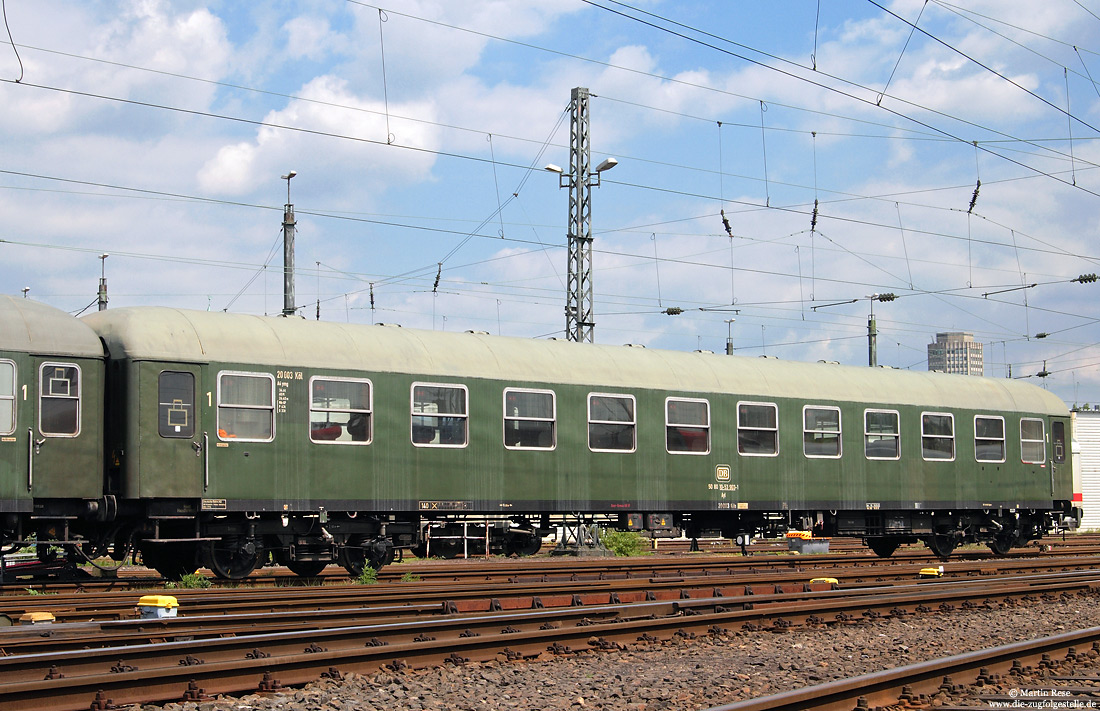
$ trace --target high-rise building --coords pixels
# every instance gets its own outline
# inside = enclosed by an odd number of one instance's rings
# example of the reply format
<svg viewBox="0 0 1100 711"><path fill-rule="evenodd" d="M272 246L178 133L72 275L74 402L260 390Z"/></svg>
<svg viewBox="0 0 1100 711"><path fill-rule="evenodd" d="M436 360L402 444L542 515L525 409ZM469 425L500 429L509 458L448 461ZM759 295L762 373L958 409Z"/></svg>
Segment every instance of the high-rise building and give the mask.
<svg viewBox="0 0 1100 711"><path fill-rule="evenodd" d="M981 342L975 342L972 334L963 332L936 333L936 341L927 346L928 370L958 374L982 376L985 372Z"/></svg>

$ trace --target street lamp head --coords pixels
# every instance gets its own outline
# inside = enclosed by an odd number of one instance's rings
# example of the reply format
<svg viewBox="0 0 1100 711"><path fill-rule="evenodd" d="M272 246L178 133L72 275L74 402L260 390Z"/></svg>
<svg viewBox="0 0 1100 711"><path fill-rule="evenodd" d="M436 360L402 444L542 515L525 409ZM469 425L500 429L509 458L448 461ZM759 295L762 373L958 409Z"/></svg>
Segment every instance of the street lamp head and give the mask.
<svg viewBox="0 0 1100 711"><path fill-rule="evenodd" d="M297 175L296 171L292 170L287 174L281 176L280 175L281 179L289 180L296 176Z"/></svg>
<svg viewBox="0 0 1100 711"><path fill-rule="evenodd" d="M555 164L547 164L544 169L544 170L555 173L559 174L563 174L563 169L559 166Z"/></svg>
<svg viewBox="0 0 1100 711"><path fill-rule="evenodd" d="M608 157L601 162L596 168L596 173L601 173L612 168L616 166L618 162L614 157Z"/></svg>

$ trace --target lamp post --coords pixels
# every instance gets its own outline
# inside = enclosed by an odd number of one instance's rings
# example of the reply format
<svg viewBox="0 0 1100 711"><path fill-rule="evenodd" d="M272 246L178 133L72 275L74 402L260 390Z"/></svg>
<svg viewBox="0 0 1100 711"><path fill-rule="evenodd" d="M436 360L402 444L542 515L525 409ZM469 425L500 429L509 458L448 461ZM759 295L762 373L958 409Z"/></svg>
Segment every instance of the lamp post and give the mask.
<svg viewBox="0 0 1100 711"><path fill-rule="evenodd" d="M732 325L736 320L735 318L731 318L725 320L728 326L728 333L726 345L726 355L733 355Z"/></svg>
<svg viewBox="0 0 1100 711"><path fill-rule="evenodd" d="M296 222L292 205L290 201L290 181L297 175L296 171L292 170L287 174L279 177L287 181L287 202L285 206L283 223L284 245L284 306L281 314L285 317L295 314L294 297L294 242Z"/></svg>
<svg viewBox="0 0 1100 711"><path fill-rule="evenodd" d="M590 188L600 186L600 174L618 164L614 158L606 158L592 172L590 164L588 89L579 87L572 90L570 107L571 115L571 165L568 173L558 166L550 164L545 169L559 174L559 188L570 188L568 248L568 268L566 318L566 336L568 340L593 342L594 335L592 273L592 248Z"/></svg>

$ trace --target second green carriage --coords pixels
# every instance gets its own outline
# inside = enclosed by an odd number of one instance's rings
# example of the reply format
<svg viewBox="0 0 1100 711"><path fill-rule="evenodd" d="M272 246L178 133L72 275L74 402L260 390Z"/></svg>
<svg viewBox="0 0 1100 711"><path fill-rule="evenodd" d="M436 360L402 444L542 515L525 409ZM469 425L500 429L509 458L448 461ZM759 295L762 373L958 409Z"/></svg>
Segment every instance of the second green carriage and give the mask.
<svg viewBox="0 0 1100 711"><path fill-rule="evenodd" d="M797 528L864 537L883 555L902 542L923 539L944 556L962 541L983 541L999 553L1073 520L1068 411L1060 400L1038 388L1015 381L609 346L155 308L105 310L84 319L103 338L108 354L108 402L117 403L107 425L108 483L127 509L146 557L168 572L202 562L224 577L239 577L270 558L308 574L333 561L354 571L391 560L394 549L417 546L424 521L501 520L511 550L530 550L551 516L571 514L640 530L677 527L693 537L709 530L740 538Z"/></svg>

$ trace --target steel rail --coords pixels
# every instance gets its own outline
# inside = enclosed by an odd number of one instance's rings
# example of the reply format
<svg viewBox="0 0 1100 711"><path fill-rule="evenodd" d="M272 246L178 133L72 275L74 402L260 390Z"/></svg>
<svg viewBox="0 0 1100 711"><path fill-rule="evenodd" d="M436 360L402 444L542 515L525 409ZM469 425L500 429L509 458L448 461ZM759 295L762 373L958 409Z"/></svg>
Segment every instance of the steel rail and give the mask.
<svg viewBox="0 0 1100 711"><path fill-rule="evenodd" d="M197 695L262 690L276 683L300 684L317 678L322 672L371 671L388 664L393 667L494 658L497 654L534 656L546 652L572 654L567 643L612 647L625 643L694 634L685 630L760 629L768 622L774 628L904 614L933 603L1005 596L1019 597L1095 591L1096 580L1079 580L1038 584L1018 582L994 590L995 585L970 585L970 591L946 592L942 586L924 586L900 595L889 589L858 598L756 603L723 598L594 606L507 613L451 615L433 620L429 635L424 618L376 624L137 645L101 650L85 650L0 657L0 709L87 709L101 690L117 704L188 699Z"/></svg>
<svg viewBox="0 0 1100 711"><path fill-rule="evenodd" d="M866 587L868 581L901 586L913 582L915 567L876 568L871 574L862 569L813 568L775 572L741 571L728 575L720 574L726 570L678 571L685 575L674 575L552 582L542 581L525 583L473 581L311 587L190 590L173 590L187 614L241 614L253 612L277 612L313 615L322 609L417 604L430 606L445 601L453 602L455 611L489 610L493 606L509 609L528 608L533 597L542 596L545 606L571 604L572 595L592 595L617 593L622 599L644 599L635 596L644 592L652 600L696 596L699 589L722 588L722 595L742 594L734 589L740 585L746 595L804 591L813 577L836 578L841 588ZM0 624L15 624L25 612L51 612L58 621L117 620L138 617L134 593L114 592L110 593L8 596L0 599ZM1026 571L1049 570L1053 560L1010 561L1002 560L949 564L941 580L982 578L1011 571L1018 575ZM1053 566L1069 575L1069 568L1094 569L1096 559L1077 558Z"/></svg>
<svg viewBox="0 0 1100 711"><path fill-rule="evenodd" d="M863 586L869 581L907 585L917 573L914 566L877 567L876 569L816 567L774 572L710 567L696 570L665 570L646 577L607 577L588 579L582 576L575 581L524 580L488 581L479 578L453 582L403 583L371 586L355 585L314 587L189 590L171 590L189 614L265 612L311 613L321 608L379 606L419 603L429 605L450 599L458 611L487 610L495 598L505 607L518 608L531 606L522 600L541 595L551 597L614 591L623 596L642 591L658 596L682 596L682 591L723 586L725 594L737 594L729 588L742 585L747 593L800 591L814 577L836 578L842 587ZM27 595L0 597L0 622L14 623L27 611L51 612L60 621L123 619L137 617L134 593L114 592L101 594ZM1098 561L1090 557L1059 560L1005 560L950 563L945 569L947 578L982 577L997 573L1047 570L1052 566L1065 572L1070 568L1092 569Z"/></svg>
<svg viewBox="0 0 1100 711"><path fill-rule="evenodd" d="M834 589L830 586L806 586L797 591L770 591L762 594L736 586L697 588L666 589L663 595L630 594L614 590L584 593L579 587L573 593L547 596L501 596L477 605L457 605L451 599L438 603L323 609L288 616L281 612L191 615L170 618L71 623L53 626L38 625L16 627L0 634L0 651L7 655L50 652L77 647L107 649L111 647L178 639L198 640L225 635L242 636L277 630L320 629L358 624L368 619L373 623L419 618L426 624L447 613L470 613L575 607L651 601L675 602L678 610L693 611L697 608L718 605L728 609L762 609L785 604L803 609L835 599L850 600L865 596L891 594L904 601L904 595L916 595L919 602L929 595L928 582L914 585ZM1075 577L1082 589L1100 585L1100 573L1081 573L1068 575L1022 576L998 580L999 584L1015 583L1015 591L1026 590L1042 594L1052 582L1059 592ZM941 592L938 596L941 604L956 598L964 600L989 593L988 581L960 580L956 581L932 581Z"/></svg>
<svg viewBox="0 0 1100 711"><path fill-rule="evenodd" d="M764 697L712 707L707 711L771 711L777 709L789 709L793 711L822 711L886 706L916 701L920 695L929 695L943 688L974 684L980 674L1000 674L1043 661L1045 655L1050 661L1055 656L1067 657L1069 650L1100 644L1100 626L928 661L803 688Z"/></svg>

